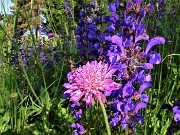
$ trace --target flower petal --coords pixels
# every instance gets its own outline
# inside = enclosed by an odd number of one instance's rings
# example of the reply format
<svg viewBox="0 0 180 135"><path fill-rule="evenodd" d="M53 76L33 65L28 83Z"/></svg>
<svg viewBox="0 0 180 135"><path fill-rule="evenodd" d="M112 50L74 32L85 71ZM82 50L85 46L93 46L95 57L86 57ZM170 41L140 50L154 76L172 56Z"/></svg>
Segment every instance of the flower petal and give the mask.
<svg viewBox="0 0 180 135"><path fill-rule="evenodd" d="M110 24L108 27L107 31L110 32L114 32L115 30L115 25L114 24Z"/></svg>
<svg viewBox="0 0 180 135"><path fill-rule="evenodd" d="M174 116L174 120L178 122L179 120L180 122L180 114L178 113L177 112Z"/></svg>
<svg viewBox="0 0 180 135"><path fill-rule="evenodd" d="M139 66L143 67L145 69L153 69L153 67L154 69L153 64L149 63L144 63Z"/></svg>
<svg viewBox="0 0 180 135"><path fill-rule="evenodd" d="M124 55L125 51L123 45L121 44L123 44L122 40L119 36L115 35L111 37L111 39L112 43L113 43L117 44L120 49L122 54Z"/></svg>
<svg viewBox="0 0 180 135"><path fill-rule="evenodd" d="M149 82L146 82L142 84L139 89L138 93L141 95L141 94L145 89L153 87L151 86L153 85Z"/></svg>
<svg viewBox="0 0 180 135"><path fill-rule="evenodd" d="M139 41L140 40L149 40L149 36L147 35L143 36L141 35L137 37L136 36L135 43Z"/></svg>
<svg viewBox="0 0 180 135"><path fill-rule="evenodd" d="M141 97L143 102L148 103L149 101L149 96L146 94L142 94Z"/></svg>
<svg viewBox="0 0 180 135"><path fill-rule="evenodd" d="M152 64L159 64L161 61L161 55L157 53L153 53L149 55L151 56L150 57L149 62Z"/></svg>
<svg viewBox="0 0 180 135"><path fill-rule="evenodd" d="M152 80L151 74L146 74L145 77L145 81L149 82L150 81Z"/></svg>
<svg viewBox="0 0 180 135"><path fill-rule="evenodd" d="M131 86L125 85L123 89L123 97L130 96L131 96L134 91L135 90L133 86L129 85Z"/></svg>
<svg viewBox="0 0 180 135"><path fill-rule="evenodd" d="M63 93L62 95L62 99L63 97L64 99L70 96L70 94L68 93Z"/></svg>
<svg viewBox="0 0 180 135"><path fill-rule="evenodd" d="M135 120L136 118L136 122L139 122L137 123L142 124L144 120L144 117L143 116L138 114L137 116L136 114Z"/></svg>
<svg viewBox="0 0 180 135"><path fill-rule="evenodd" d="M112 126L116 126L118 124L119 120L120 119L114 118L113 117L110 121L110 125Z"/></svg>
<svg viewBox="0 0 180 135"><path fill-rule="evenodd" d="M69 95L71 96L70 101L72 101L76 103L77 103L84 94L84 93L79 90L80 91L75 91Z"/></svg>
<svg viewBox="0 0 180 135"><path fill-rule="evenodd" d="M125 107L123 103L124 102L118 102L117 105L117 110L121 112L124 112L125 111Z"/></svg>
<svg viewBox="0 0 180 135"><path fill-rule="evenodd" d="M114 4L110 4L109 7L109 11L112 12L116 12L116 6Z"/></svg>
<svg viewBox="0 0 180 135"><path fill-rule="evenodd" d="M78 123L73 123L71 126L71 127L76 129L80 132L84 131L85 130L84 126L83 126Z"/></svg>
<svg viewBox="0 0 180 135"><path fill-rule="evenodd" d="M174 108L173 106L173 113L179 113L180 115L180 107L179 106L175 106Z"/></svg>
<svg viewBox="0 0 180 135"><path fill-rule="evenodd" d="M154 46L158 44L164 44L165 43L165 39L162 37L155 37L151 39L147 44L144 51L144 54L147 55L150 49Z"/></svg>
<svg viewBox="0 0 180 135"><path fill-rule="evenodd" d="M136 104L135 111L137 114L139 110L143 108L146 108L147 105L145 104L147 103L139 102L137 103Z"/></svg>

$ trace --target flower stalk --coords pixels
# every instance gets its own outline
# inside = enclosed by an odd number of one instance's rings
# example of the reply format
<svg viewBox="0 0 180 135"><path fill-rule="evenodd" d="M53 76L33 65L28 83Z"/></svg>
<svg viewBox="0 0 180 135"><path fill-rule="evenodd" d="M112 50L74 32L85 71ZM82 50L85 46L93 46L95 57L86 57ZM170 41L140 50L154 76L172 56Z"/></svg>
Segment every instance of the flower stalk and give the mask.
<svg viewBox="0 0 180 135"><path fill-rule="evenodd" d="M98 97L98 100L102 109L105 122L106 125L107 135L111 135L110 126L109 126L107 114L105 109L104 105Z"/></svg>

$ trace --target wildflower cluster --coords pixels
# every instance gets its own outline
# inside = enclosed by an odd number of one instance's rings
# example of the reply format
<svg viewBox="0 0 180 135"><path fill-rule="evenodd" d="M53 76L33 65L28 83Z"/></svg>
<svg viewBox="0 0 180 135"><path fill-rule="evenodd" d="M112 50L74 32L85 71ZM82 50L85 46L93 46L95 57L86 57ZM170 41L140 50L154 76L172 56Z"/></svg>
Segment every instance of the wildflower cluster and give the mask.
<svg viewBox="0 0 180 135"><path fill-rule="evenodd" d="M43 38L39 39L39 40L37 44L38 45L34 45L34 43L30 42L30 39L28 35L23 37L17 41L13 38L12 40L10 56L11 56L11 64L17 64L19 63L27 65L27 66L31 64L29 63L34 63L34 57L36 53L41 63L47 63L58 62L59 60L58 54L56 53L51 53L54 52L57 50L57 46L53 46L51 41L45 41L45 39ZM54 33L51 33L47 35L50 38L54 37ZM17 53L17 52L19 48L19 53Z"/></svg>
<svg viewBox="0 0 180 135"><path fill-rule="evenodd" d="M65 83L64 86L68 90L63 93L68 94L71 98L69 99L75 103L82 104L81 100L86 102L86 106L92 107L92 101L100 98L103 104L105 103L104 94L108 99L108 104L111 108L111 115L109 115L109 124L114 127L121 125L123 130L128 127L135 132L136 130L134 126L137 123L142 124L144 119L139 110L146 107L149 100L149 96L143 92L145 90L152 87L151 81L152 79L151 75L146 71L154 69L154 64L159 64L161 61L161 55L155 51L151 51L152 47L158 44L164 44L166 40L162 37L155 37L150 39L146 32L146 28L143 23L143 18L148 12L152 12L154 8L153 5L149 4L141 6L143 0L130 0L123 6L120 5L120 1L116 0L116 2L112 3L108 6L110 14L109 16L102 16L102 13L90 15L89 10L94 7L83 5L83 9L80 13L81 17L80 21L76 30L78 49L80 50L80 54L86 58L85 60L96 60L76 69L69 73L68 74L68 79L69 83ZM121 86L110 79L107 80L107 77L112 77L114 72L115 81L120 82ZM122 16L119 14L122 9L125 9ZM108 27L104 29L100 25L105 24ZM147 44L143 47L145 42L141 42L146 40ZM109 72L108 64L112 72ZM95 61L100 61L99 63Z"/></svg>

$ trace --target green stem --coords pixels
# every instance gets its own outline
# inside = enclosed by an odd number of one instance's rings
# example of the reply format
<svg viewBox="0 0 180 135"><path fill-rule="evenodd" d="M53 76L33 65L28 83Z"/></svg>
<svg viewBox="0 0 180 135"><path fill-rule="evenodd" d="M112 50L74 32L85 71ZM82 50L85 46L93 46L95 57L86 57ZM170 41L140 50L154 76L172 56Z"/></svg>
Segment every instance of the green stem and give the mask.
<svg viewBox="0 0 180 135"><path fill-rule="evenodd" d="M106 126L107 131L107 135L111 135L110 127L108 122L108 118L106 112L104 105L98 97L98 100L102 109L103 113Z"/></svg>
<svg viewBox="0 0 180 135"><path fill-rule="evenodd" d="M37 100L39 104L40 106L41 104L41 102L35 92L31 84L27 74L25 70L25 68L23 64L22 66L23 72L24 74L28 84L33 94Z"/></svg>
<svg viewBox="0 0 180 135"><path fill-rule="evenodd" d="M126 127L125 131L125 135L128 135L128 127Z"/></svg>

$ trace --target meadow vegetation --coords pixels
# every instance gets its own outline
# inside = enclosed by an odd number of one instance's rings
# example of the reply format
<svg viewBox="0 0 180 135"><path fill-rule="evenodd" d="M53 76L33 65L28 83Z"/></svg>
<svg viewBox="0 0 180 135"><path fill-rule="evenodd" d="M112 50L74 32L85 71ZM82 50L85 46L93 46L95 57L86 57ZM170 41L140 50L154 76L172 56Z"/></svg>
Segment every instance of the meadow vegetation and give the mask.
<svg viewBox="0 0 180 135"><path fill-rule="evenodd" d="M157 1L151 0L92 0L28 0L24 1L18 0L11 0L15 5L11 7L12 13L8 15L6 12L0 13L0 124L0 134L5 135L22 135L26 134L33 135L71 135L72 133L76 135L86 134L93 135L117 135L121 134L126 135L130 134L141 135L180 135L180 43L180 24L180 2L177 0L161 0ZM4 9L6 3L1 1L0 8Z"/></svg>

